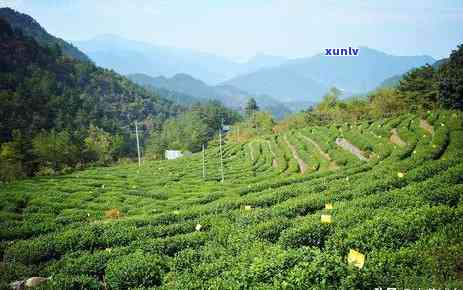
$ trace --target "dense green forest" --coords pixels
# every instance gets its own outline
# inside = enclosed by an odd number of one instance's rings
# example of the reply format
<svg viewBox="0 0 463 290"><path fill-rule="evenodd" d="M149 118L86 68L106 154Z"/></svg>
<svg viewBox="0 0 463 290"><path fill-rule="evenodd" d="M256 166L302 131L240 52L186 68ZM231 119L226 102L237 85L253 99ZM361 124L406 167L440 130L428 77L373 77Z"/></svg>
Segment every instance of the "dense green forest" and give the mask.
<svg viewBox="0 0 463 290"><path fill-rule="evenodd" d="M0 18L0 112L0 179L11 180L24 176L51 174L68 171L75 167L82 167L89 163L104 165L123 157L133 157L136 153L134 121L138 121L140 125L142 143L152 141L156 135L163 134L162 140L158 140L159 145L149 149L153 157L159 157L162 150L172 147L176 149L195 150L210 139L222 120L229 123L238 120L240 116L217 102L198 103L188 107L178 105L138 86L127 79L111 71L100 68L89 62L76 59L62 53L59 45L51 43L50 46L43 46L17 28L15 30L6 20ZM193 140L184 140L185 133L177 131L178 126L187 122L190 129L199 130Z"/></svg>

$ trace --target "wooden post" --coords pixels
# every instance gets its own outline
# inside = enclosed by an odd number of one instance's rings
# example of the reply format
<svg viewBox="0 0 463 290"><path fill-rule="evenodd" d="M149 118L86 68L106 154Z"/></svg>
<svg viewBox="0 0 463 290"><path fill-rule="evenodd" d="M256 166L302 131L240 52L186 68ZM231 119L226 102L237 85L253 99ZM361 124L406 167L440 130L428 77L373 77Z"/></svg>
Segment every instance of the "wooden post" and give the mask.
<svg viewBox="0 0 463 290"><path fill-rule="evenodd" d="M224 178L223 163L222 146L222 140L221 131L221 127L219 130L219 142L220 158L221 175L221 180L222 184L224 182Z"/></svg>
<svg viewBox="0 0 463 290"><path fill-rule="evenodd" d="M137 121L135 121L136 137L137 145L138 159L138 163L140 169L141 167L141 159L140 152L139 139L138 130Z"/></svg>
<svg viewBox="0 0 463 290"><path fill-rule="evenodd" d="M203 155L203 178L204 180L206 176L205 161L205 147L203 143L202 147Z"/></svg>

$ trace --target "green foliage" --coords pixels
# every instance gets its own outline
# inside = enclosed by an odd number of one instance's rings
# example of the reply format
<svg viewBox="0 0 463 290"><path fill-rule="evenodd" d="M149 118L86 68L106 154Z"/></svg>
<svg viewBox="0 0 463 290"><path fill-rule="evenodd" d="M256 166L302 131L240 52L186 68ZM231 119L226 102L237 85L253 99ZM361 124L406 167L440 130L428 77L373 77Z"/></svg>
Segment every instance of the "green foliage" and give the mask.
<svg viewBox="0 0 463 290"><path fill-rule="evenodd" d="M186 150L194 152L200 150L203 144L207 143L207 138L208 128L206 122L202 119L200 114L196 112L187 112L174 119L170 119L164 124L161 138L163 143L167 145L169 149L180 150Z"/></svg>
<svg viewBox="0 0 463 290"><path fill-rule="evenodd" d="M439 68L438 75L438 100L444 107L448 108L463 109L463 44L460 44L457 49L452 51L448 60Z"/></svg>
<svg viewBox="0 0 463 290"><path fill-rule="evenodd" d="M22 165L21 158L21 154L17 147L17 144L14 142L8 142L1 144L0 151L0 181L12 181L23 176L24 175Z"/></svg>
<svg viewBox="0 0 463 290"><path fill-rule="evenodd" d="M88 136L84 140L86 157L91 160L95 160L98 164L103 165L107 164L113 160L116 152L120 151L123 141L120 135L111 136L110 134L99 128L91 125L88 131Z"/></svg>
<svg viewBox="0 0 463 290"><path fill-rule="evenodd" d="M161 285L162 278L168 267L161 257L149 254L146 254L141 251L137 251L132 254L115 259L108 264L106 274L106 278L108 285L111 289L125 289L137 287L153 287Z"/></svg>
<svg viewBox="0 0 463 290"><path fill-rule="evenodd" d="M58 171L64 166L73 164L77 158L77 147L72 143L70 134L67 131L57 132L53 130L50 132L43 131L36 135L32 140L32 150L37 157L42 167L51 167L54 171Z"/></svg>
<svg viewBox="0 0 463 290"><path fill-rule="evenodd" d="M245 115L247 119L251 118L258 110L259 112L259 108L255 99L254 98L250 98L246 103L244 109Z"/></svg>
<svg viewBox="0 0 463 290"><path fill-rule="evenodd" d="M383 118L392 116L395 114L405 111L407 107L407 105L400 94L393 88L386 88L384 89L380 89L374 92L369 98L371 110L371 115L375 118ZM412 101L412 103L417 104L416 100ZM407 77L403 78L407 80Z"/></svg>
<svg viewBox="0 0 463 290"><path fill-rule="evenodd" d="M425 66L411 70L400 81L400 83L397 89L400 95L401 100L406 103L406 107L413 111L426 109L431 109L437 104L437 89L435 77L436 73L434 68L430 65L425 65Z"/></svg>
<svg viewBox="0 0 463 290"><path fill-rule="evenodd" d="M0 204L0 248L3 258L0 273L2 280L11 281L32 276L54 277L41 288L61 289L194 288L313 289L367 289L392 285L403 288L434 287L462 287L459 278L463 216L461 197L463 171L461 149L461 119L456 111L434 111L425 115L433 126L434 135L426 134L419 126L420 115L409 114L378 120L374 122L340 123L329 127L315 126L284 133L309 166L319 164L304 176L297 171L297 164L281 134L253 138L251 143L225 143L222 148L225 173L225 183L219 182L218 144L211 143L206 152L206 179L202 177L202 153L171 161L145 161L140 170L136 164L126 163L115 166L94 168L62 176L42 177L8 184L0 189L3 198ZM370 150L372 161L360 161L332 142L340 134L361 148ZM413 149L396 147L386 142L392 127L408 142L415 142ZM349 265L346 256L350 249L356 249L366 256L362 270ZM336 169L328 167L313 143L303 137L310 137L337 165ZM105 211L116 208L124 214L117 220L105 219ZM320 214L331 214L333 223L321 225ZM288 163L274 166L273 159ZM327 203L333 204L332 210L324 208Z"/></svg>

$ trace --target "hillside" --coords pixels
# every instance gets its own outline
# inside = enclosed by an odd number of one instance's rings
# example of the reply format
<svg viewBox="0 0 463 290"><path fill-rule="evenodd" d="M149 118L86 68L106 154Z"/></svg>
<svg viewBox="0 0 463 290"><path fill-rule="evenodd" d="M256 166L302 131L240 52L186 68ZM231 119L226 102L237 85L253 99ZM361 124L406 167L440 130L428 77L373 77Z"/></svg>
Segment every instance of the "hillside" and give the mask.
<svg viewBox="0 0 463 290"><path fill-rule="evenodd" d="M261 94L253 95L230 85L224 85L210 86L200 80L194 78L187 74L177 74L170 78L162 76L156 77L152 77L142 74L133 74L127 76L133 81L148 88L161 89L167 90L179 95L179 96L186 95L190 96L198 100L218 100L228 107L237 110L242 111L246 102L250 97L254 97L257 101L262 110L271 112L275 118L280 119L292 112L283 102L277 101L270 96Z"/></svg>
<svg viewBox="0 0 463 290"><path fill-rule="evenodd" d="M328 88L334 86L345 91L347 95L358 93L366 93L374 89L387 78L398 74L402 74L411 69L428 63L432 64L436 61L428 56L393 56L370 48L360 47L359 56L327 56L320 54L312 57L289 60L281 65L274 68L262 69L250 74L234 77L224 83L229 84L250 92L256 92L268 94L276 97L300 101L307 100L314 102L319 101Z"/></svg>
<svg viewBox="0 0 463 290"><path fill-rule="evenodd" d="M0 8L0 18L4 19L15 29L21 30L26 36L34 38L39 44L48 46L57 45L62 50L64 54L70 57L83 61L89 61L90 59L82 52L71 44L61 39L49 34L46 30L37 23L33 18L28 15L20 13L10 8Z"/></svg>
<svg viewBox="0 0 463 290"><path fill-rule="evenodd" d="M13 30L9 23L0 18L0 103L0 140L2 152L6 155L0 155L0 176L25 174L31 175L41 168L50 166L47 160L55 160L60 151L64 154L70 150L68 156L61 160L63 165L70 166L77 163L80 165L101 155L106 162L117 156L133 156L137 149L133 146L135 139L132 132L133 121L143 121L145 126L161 125L163 121L183 110L183 108L144 89L126 78L108 70L100 68L89 62L70 58L64 55L59 48L52 46L43 46L17 29ZM95 137L96 133L105 143L91 150L87 148L91 138ZM57 142L56 146L70 147L56 151L53 146L47 148L47 142ZM96 127L98 133L93 132ZM41 142L46 143L40 147Z"/></svg>
<svg viewBox="0 0 463 290"><path fill-rule="evenodd" d="M398 74L385 79L386 80L382 81L378 88L389 88L396 87L399 85L400 81L404 76L406 74ZM432 65L433 68L438 69L449 60L445 58L434 62Z"/></svg>
<svg viewBox="0 0 463 290"><path fill-rule="evenodd" d="M143 74L131 74L126 76L132 81L146 88L146 89L151 90L159 96L172 101L178 104L190 105L201 101L201 99L192 96L181 92L168 89L163 86L158 86L153 82L153 78L147 75Z"/></svg>
<svg viewBox="0 0 463 290"><path fill-rule="evenodd" d="M202 153L172 161L145 161L140 170L134 163L107 168L97 168L58 177L38 178L2 186L0 246L3 263L0 269L1 285L33 276L54 277L44 285L54 289L115 289L160 287L164 289L216 288L221 289L251 288L272 289L369 289L399 285L412 289L427 287L462 288L461 268L463 231L462 183L463 169L463 116L457 111L432 111L421 117L411 114L369 122L333 124L329 126L313 126L276 135L265 135L243 143L234 142L232 130L223 147L224 183L220 182L219 145L211 143L206 152L206 179L202 178Z"/></svg>

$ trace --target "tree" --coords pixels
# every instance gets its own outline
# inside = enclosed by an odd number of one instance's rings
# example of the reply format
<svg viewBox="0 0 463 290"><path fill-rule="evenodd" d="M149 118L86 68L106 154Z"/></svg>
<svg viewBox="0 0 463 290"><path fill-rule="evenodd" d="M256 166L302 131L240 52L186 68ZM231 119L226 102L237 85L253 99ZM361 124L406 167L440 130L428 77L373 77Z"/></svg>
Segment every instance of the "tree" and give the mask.
<svg viewBox="0 0 463 290"><path fill-rule="evenodd" d="M405 75L400 82L397 89L405 104L410 110L415 111L422 109L426 110L434 108L437 103L437 88L435 78L435 70L431 65L426 65L412 70Z"/></svg>
<svg viewBox="0 0 463 290"><path fill-rule="evenodd" d="M391 88L383 88L376 91L372 94L369 97L371 108L371 115L376 118L388 117L396 113L403 111L407 109L407 105L404 99L395 89Z"/></svg>
<svg viewBox="0 0 463 290"><path fill-rule="evenodd" d="M314 113L319 115L319 117L323 120L330 120L336 118L335 114L337 113L336 111L338 104L338 99L342 92L338 89L336 87L332 87L328 92L328 93L324 95L322 101L315 107L314 112Z"/></svg>
<svg viewBox="0 0 463 290"><path fill-rule="evenodd" d="M95 126L91 125L88 131L88 136L84 140L86 150L85 151L87 158L93 161L97 161L98 164L105 165L114 159L116 153L121 147L123 143L122 137L118 135L112 136L108 133L101 129Z"/></svg>
<svg viewBox="0 0 463 290"><path fill-rule="evenodd" d="M453 50L447 62L444 63L440 68L438 72L438 84L437 82L438 90L438 100L444 107L448 108L463 109L463 44L458 46L457 50Z"/></svg>
<svg viewBox="0 0 463 290"><path fill-rule="evenodd" d="M70 134L66 131L58 132L52 129L50 132L44 131L41 132L34 137L32 141L32 149L42 167L51 167L52 170L57 171L65 166L69 166L75 163L77 159L78 153L77 147L72 143Z"/></svg>
<svg viewBox="0 0 463 290"><path fill-rule="evenodd" d="M256 128L257 129L259 134L264 133L271 133L272 129L275 124L271 114L267 112L256 112L254 115L254 120Z"/></svg>
<svg viewBox="0 0 463 290"><path fill-rule="evenodd" d="M201 149L202 145L208 141L208 126L204 119L201 116L199 112L194 111L192 112L185 112L176 118L168 120L163 126L162 139L161 144L165 144L170 149L197 151Z"/></svg>
<svg viewBox="0 0 463 290"><path fill-rule="evenodd" d="M259 108L255 99L254 98L250 98L245 105L245 107L244 109L246 118L251 118L254 114L255 112L259 111Z"/></svg>
<svg viewBox="0 0 463 290"><path fill-rule="evenodd" d="M15 130L13 133L13 139L12 141L1 144L0 149L0 180L5 181L12 181L16 179L20 178L24 176L23 169L23 165L22 160L24 156L21 153L21 136L19 132Z"/></svg>

